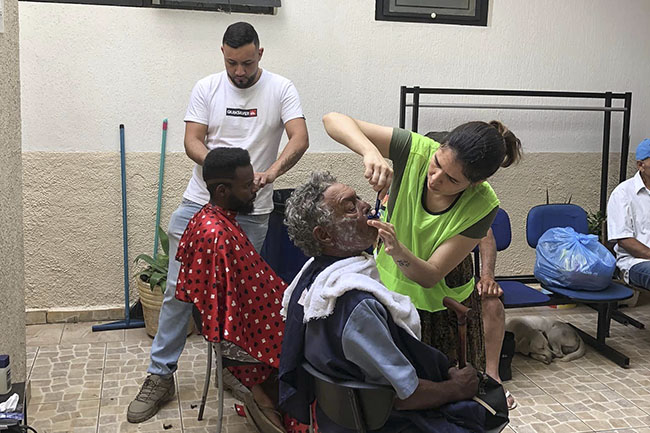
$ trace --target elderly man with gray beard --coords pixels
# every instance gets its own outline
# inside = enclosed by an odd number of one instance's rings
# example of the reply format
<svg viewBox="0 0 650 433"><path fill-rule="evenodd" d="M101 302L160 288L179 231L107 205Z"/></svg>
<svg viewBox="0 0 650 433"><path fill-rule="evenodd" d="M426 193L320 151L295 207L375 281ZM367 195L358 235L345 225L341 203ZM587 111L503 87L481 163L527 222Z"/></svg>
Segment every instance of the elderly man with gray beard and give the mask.
<svg viewBox="0 0 650 433"><path fill-rule="evenodd" d="M378 231L367 223L372 207L359 198L354 189L338 182L328 173L318 172L312 174L309 181L297 188L287 203L285 220L291 240L311 257L286 291L283 300L283 314L286 320L280 366L280 407L303 423L309 422L309 396L313 394L301 364L306 360L319 371L334 378L390 385L395 389L397 396L393 412L380 432L484 432L486 409L470 399L476 395L478 382L476 370L470 366L460 369L453 367L443 353L419 341L420 327L417 311L408 297L388 290L381 284L373 257L365 252L376 240ZM316 420L321 431L343 433L349 431L333 423L317 406Z"/></svg>

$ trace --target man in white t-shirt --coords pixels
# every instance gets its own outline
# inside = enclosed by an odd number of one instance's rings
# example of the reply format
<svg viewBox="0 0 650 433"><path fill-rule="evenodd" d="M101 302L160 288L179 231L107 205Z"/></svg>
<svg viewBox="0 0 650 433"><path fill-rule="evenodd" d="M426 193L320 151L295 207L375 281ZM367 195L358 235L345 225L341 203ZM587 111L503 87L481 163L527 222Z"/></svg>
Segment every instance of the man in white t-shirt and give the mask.
<svg viewBox="0 0 650 433"><path fill-rule="evenodd" d="M127 416L128 422L137 423L147 420L157 413L162 404L171 399L175 392L173 375L185 343L187 326L191 315L192 305L178 300L174 297L180 264L175 260L178 243L191 217L209 201L209 194L202 178L201 166L208 152L215 147L239 147L248 150L255 173L255 182L259 187L253 213L238 216L237 220L256 249L260 251L266 235L269 215L273 209L272 184L276 178L292 168L308 148L307 128L297 91L290 80L259 68L259 62L263 53L256 30L249 23L240 22L230 25L224 35L221 49L225 63L225 71L203 78L194 86L185 118L186 126L184 143L187 155L196 163L181 204L171 217L169 225L169 266L165 296L161 309L158 330L152 346L149 374L134 401L129 405ZM289 138L284 150L277 156L284 130Z"/></svg>
<svg viewBox="0 0 650 433"><path fill-rule="evenodd" d="M636 162L638 170L634 177L623 182L615 188L610 197L607 208L607 220L608 240L616 243L615 250L617 257L617 266L623 273L623 277L627 282L650 290L650 139L644 139L636 149Z"/></svg>

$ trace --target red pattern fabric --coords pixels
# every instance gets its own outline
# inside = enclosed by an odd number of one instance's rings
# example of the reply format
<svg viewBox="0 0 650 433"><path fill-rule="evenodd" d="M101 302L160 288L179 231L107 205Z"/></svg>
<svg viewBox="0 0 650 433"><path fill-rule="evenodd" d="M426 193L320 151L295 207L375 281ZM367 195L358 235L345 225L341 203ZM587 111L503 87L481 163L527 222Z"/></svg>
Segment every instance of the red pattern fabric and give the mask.
<svg viewBox="0 0 650 433"><path fill-rule="evenodd" d="M195 304L201 313L203 334L208 341L218 342L222 340L230 341L245 350L263 364L228 368L247 387L264 382L271 373L271 368L278 368L285 323L280 315L282 297L287 285L270 267L256 251L235 219L236 213L225 210L216 205L206 204L190 221L179 243L176 259L181 262L181 266L175 295L177 299ZM308 433L308 427L285 415L285 426L288 433Z"/></svg>
<svg viewBox="0 0 650 433"><path fill-rule="evenodd" d="M201 314L203 334L208 341L218 342L222 339L232 342L266 365L278 368L284 327L284 323L280 315L281 303L286 284L270 267L256 251L235 219L236 213L225 210L216 205L206 204L190 221L180 241L176 258L181 264L176 291L177 300L195 303Z"/></svg>

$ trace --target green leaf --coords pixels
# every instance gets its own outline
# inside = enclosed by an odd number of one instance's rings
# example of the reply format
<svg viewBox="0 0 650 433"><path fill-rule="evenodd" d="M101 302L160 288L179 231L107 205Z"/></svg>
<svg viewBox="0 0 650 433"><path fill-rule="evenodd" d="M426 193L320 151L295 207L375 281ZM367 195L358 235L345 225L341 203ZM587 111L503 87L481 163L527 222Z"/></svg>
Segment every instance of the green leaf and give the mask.
<svg viewBox="0 0 650 433"><path fill-rule="evenodd" d="M168 236L162 228L162 227L158 226L158 230L159 242L165 255L169 255L169 241Z"/></svg>
<svg viewBox="0 0 650 433"><path fill-rule="evenodd" d="M158 272L154 272L151 276L149 280L149 284L151 289L153 290L155 286L161 283L161 280L166 280L166 274L165 274Z"/></svg>
<svg viewBox="0 0 650 433"><path fill-rule="evenodd" d="M167 272L167 266L163 266L160 264L155 260L153 258L146 254L141 254L135 258L133 262L138 263L139 261L143 261L150 265L153 269L160 272L165 273Z"/></svg>

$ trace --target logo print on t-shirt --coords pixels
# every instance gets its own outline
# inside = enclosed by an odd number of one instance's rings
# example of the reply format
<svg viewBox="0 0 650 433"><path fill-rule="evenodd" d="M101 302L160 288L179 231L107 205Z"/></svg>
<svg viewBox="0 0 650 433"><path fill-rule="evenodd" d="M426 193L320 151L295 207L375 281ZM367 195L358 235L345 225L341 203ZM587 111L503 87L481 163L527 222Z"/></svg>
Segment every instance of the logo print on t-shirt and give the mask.
<svg viewBox="0 0 650 433"><path fill-rule="evenodd" d="M257 117L257 114L258 108L250 109L226 108L226 116L245 117Z"/></svg>

